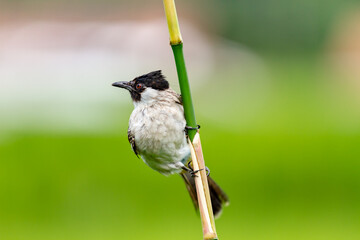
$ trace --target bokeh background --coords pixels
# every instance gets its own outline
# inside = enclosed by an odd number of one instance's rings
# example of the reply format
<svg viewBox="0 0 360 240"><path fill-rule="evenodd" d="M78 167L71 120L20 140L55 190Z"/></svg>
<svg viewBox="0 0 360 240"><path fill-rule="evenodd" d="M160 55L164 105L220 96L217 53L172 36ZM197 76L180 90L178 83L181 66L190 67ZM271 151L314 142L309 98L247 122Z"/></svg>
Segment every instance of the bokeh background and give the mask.
<svg viewBox="0 0 360 240"><path fill-rule="evenodd" d="M220 239L273 240L287 239L330 240L360 239L360 7L358 0L257 0L245 0L176 1L184 42L185 54L198 121L201 125L202 140L206 162L211 174L229 195L231 203L216 222ZM165 177L150 169L133 154L127 140L127 122L133 107L128 93L112 87L112 82L131 78L161 68L174 89L178 89L177 78L168 36L162 1L84 0L61 1L57 0L0 0L0 239L8 240L149 239L202 239L200 219L196 214L181 178L177 176Z"/></svg>

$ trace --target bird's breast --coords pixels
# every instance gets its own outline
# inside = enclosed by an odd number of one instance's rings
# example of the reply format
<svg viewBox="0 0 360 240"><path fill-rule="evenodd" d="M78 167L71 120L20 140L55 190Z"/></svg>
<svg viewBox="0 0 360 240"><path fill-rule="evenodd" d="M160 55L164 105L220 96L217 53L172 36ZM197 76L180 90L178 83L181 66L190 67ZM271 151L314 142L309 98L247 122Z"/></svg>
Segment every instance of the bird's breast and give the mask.
<svg viewBox="0 0 360 240"><path fill-rule="evenodd" d="M172 168L180 169L183 161L187 159L190 154L190 150L186 140L186 136L184 131L186 123L184 116L182 105L177 104L173 106L163 106L159 105L145 106L140 106L136 107L131 115L129 122L129 129L135 137L135 142L137 150L147 164L156 170L165 174L166 171L176 171ZM173 166L170 164L176 164Z"/></svg>

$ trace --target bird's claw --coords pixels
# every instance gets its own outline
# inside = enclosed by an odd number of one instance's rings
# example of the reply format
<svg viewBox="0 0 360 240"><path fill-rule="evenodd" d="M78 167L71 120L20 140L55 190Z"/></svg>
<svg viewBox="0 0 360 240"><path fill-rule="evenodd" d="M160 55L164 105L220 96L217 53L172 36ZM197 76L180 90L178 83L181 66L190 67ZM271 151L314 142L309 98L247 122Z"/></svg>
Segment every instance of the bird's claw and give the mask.
<svg viewBox="0 0 360 240"><path fill-rule="evenodd" d="M200 125L198 125L195 127L193 127L186 125L184 130L186 134L187 134L189 130L199 130L200 129Z"/></svg>
<svg viewBox="0 0 360 240"><path fill-rule="evenodd" d="M191 174L192 177L197 177L196 173L198 173L200 171L204 170L206 171L206 175L209 176L210 174L210 169L207 167L197 170L194 171L191 165L192 160L190 160L187 165L187 167L183 166L183 169L187 171Z"/></svg>
<svg viewBox="0 0 360 240"><path fill-rule="evenodd" d="M210 169L209 168L205 166L206 174L208 177L210 174Z"/></svg>

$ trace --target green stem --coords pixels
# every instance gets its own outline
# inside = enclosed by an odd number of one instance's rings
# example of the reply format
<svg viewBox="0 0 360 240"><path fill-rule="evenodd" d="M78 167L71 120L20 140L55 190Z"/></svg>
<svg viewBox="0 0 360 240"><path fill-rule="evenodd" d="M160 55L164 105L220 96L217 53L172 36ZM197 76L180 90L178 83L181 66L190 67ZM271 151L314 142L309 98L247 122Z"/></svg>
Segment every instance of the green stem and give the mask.
<svg viewBox="0 0 360 240"><path fill-rule="evenodd" d="M173 52L175 60L178 76L185 116L187 126L194 128L193 130L188 130L188 134L191 142L190 145L194 162L196 162L197 166L205 166L200 141L199 135L196 129L197 126L195 116L194 108L192 102L190 87L185 64L181 34L176 12L175 1L173 0L163 0L164 4L165 12L168 24L170 38L170 42ZM202 171L200 174L200 183L196 184L196 189L198 196L202 196L202 202L199 198L199 206L202 223L203 233L204 239L209 240L217 239L213 213L211 209L211 203L210 196L206 174ZM199 152L200 159L198 159L194 150L193 143L197 145L197 149ZM198 178L197 182L199 182Z"/></svg>
<svg viewBox="0 0 360 240"><path fill-rule="evenodd" d="M195 128L197 127L194 108L193 106L190 88L190 85L188 79L185 63L183 51L183 45L184 44L180 43L179 44L171 45L174 55L177 71L180 88L182 99L184 110L185 118L188 126ZM192 141L196 133L196 130L188 130L188 134L190 139Z"/></svg>

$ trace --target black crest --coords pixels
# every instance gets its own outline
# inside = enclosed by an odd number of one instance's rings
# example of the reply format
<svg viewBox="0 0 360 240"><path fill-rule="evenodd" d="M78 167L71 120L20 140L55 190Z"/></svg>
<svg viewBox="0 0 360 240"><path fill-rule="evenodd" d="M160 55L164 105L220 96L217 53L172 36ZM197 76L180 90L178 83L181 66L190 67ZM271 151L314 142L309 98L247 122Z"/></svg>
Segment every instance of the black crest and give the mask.
<svg viewBox="0 0 360 240"><path fill-rule="evenodd" d="M143 75L136 78L134 80L136 84L141 83L145 85L146 87L150 87L154 89L161 90L165 90L169 88L169 84L168 82L162 74L161 70L157 70Z"/></svg>

